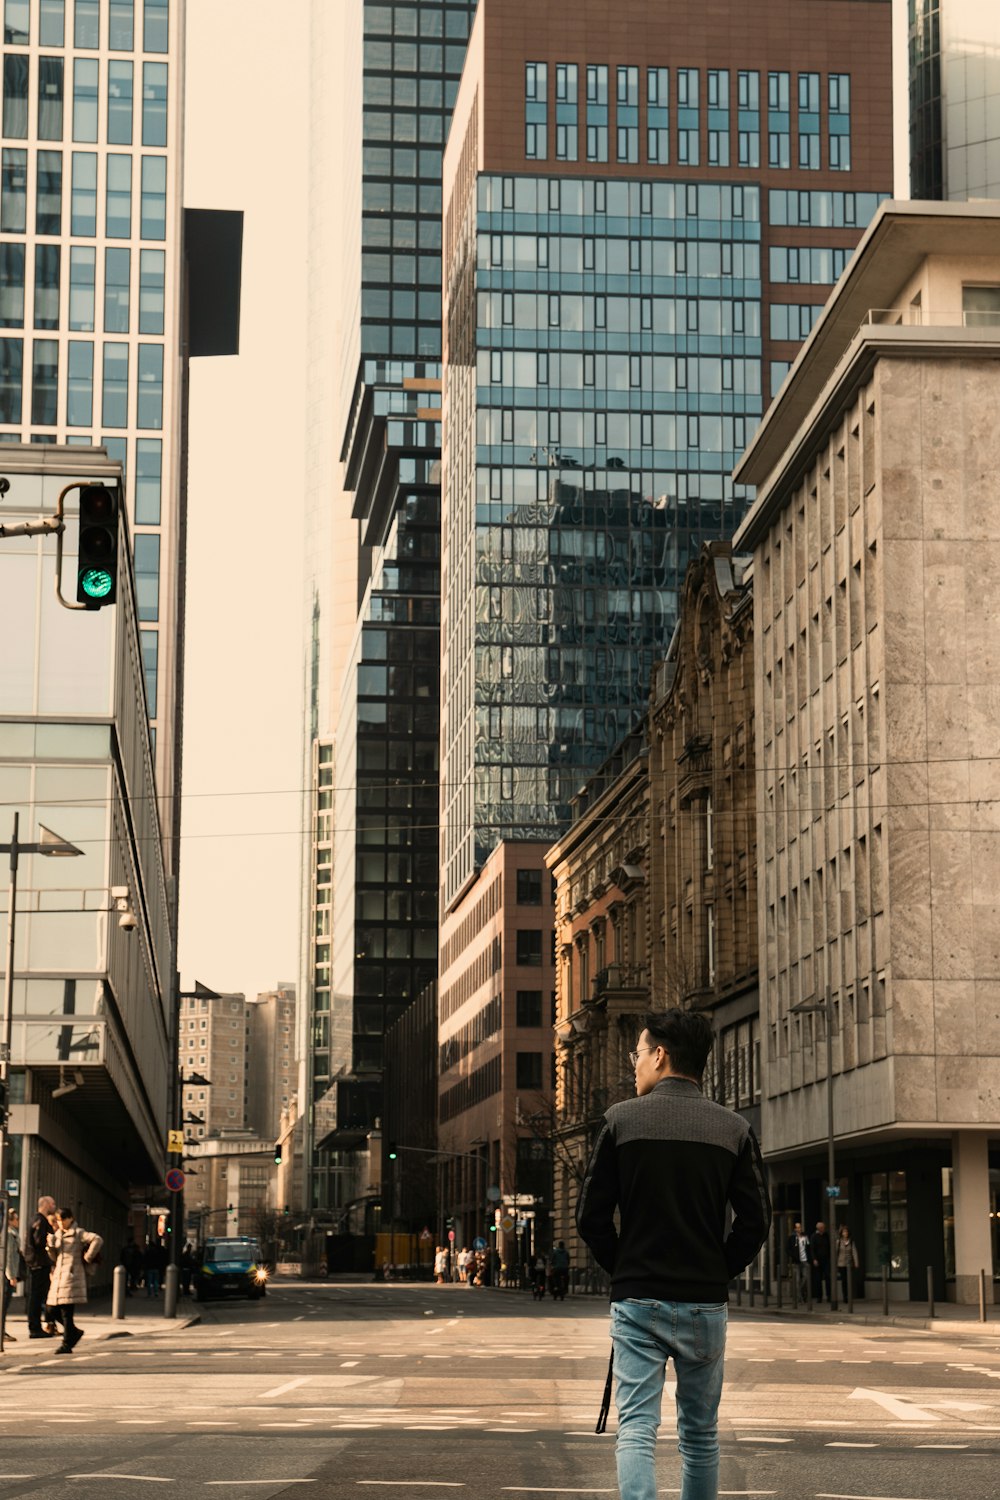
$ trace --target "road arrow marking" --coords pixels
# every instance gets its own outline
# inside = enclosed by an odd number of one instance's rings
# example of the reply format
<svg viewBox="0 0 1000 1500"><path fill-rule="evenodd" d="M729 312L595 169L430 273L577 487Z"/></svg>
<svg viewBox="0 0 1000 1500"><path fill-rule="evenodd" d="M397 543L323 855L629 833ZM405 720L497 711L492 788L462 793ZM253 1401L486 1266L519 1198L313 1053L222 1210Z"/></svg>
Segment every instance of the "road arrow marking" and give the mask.
<svg viewBox="0 0 1000 1500"><path fill-rule="evenodd" d="M899 1419L934 1423L939 1422L941 1418L906 1399L892 1396L886 1393L864 1388L856 1388L851 1394L850 1399L871 1401Z"/></svg>

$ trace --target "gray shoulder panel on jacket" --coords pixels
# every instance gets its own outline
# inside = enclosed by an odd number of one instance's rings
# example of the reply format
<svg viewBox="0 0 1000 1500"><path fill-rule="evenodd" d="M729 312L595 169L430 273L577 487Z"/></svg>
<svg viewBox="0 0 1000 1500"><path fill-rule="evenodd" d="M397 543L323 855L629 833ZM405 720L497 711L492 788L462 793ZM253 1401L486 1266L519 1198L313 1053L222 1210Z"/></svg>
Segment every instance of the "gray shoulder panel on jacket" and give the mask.
<svg viewBox="0 0 1000 1500"><path fill-rule="evenodd" d="M743 1117L701 1095L664 1093L655 1090L649 1094L615 1104L608 1111L607 1118L617 1146L640 1140L672 1140L717 1146L738 1155L747 1139L749 1126Z"/></svg>

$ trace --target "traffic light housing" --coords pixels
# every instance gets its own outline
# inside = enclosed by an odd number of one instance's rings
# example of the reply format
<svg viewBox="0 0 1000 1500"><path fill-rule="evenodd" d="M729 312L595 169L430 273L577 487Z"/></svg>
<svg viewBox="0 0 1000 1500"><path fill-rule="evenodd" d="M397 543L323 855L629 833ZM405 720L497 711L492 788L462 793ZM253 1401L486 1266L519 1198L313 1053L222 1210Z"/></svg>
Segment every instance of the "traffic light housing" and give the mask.
<svg viewBox="0 0 1000 1500"><path fill-rule="evenodd" d="M394 1162L397 1158L397 1147L395 1142L390 1142L388 1149L388 1159Z"/></svg>
<svg viewBox="0 0 1000 1500"><path fill-rule="evenodd" d="M117 492L103 485L86 485L80 491L78 566L76 600L92 611L115 602L117 597L119 497Z"/></svg>
<svg viewBox="0 0 1000 1500"><path fill-rule="evenodd" d="M283 1148L282 1143L279 1141L275 1143L274 1150L274 1154L273 1158L276 1165L281 1165L283 1158Z"/></svg>

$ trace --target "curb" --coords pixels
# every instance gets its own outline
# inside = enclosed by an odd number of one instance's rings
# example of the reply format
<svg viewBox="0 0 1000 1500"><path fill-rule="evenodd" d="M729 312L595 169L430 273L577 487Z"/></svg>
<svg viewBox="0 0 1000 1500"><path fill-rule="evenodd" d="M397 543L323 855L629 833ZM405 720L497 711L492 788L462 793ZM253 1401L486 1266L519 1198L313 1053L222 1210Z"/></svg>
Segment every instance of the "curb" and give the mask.
<svg viewBox="0 0 1000 1500"><path fill-rule="evenodd" d="M731 1304L728 1309L730 1317L758 1317L763 1316L810 1324L821 1323L848 1326L891 1327L904 1329L929 1331L941 1334L973 1334L1000 1337L1000 1323L976 1320L932 1318L928 1316L885 1315L870 1313L849 1313L822 1311L805 1312L773 1307L737 1307Z"/></svg>
<svg viewBox="0 0 1000 1500"><path fill-rule="evenodd" d="M114 1327L95 1335L94 1342L113 1339L134 1336L157 1337L166 1336L200 1324L202 1320L199 1313L186 1318L166 1319L161 1320L167 1326L133 1330L126 1326Z"/></svg>

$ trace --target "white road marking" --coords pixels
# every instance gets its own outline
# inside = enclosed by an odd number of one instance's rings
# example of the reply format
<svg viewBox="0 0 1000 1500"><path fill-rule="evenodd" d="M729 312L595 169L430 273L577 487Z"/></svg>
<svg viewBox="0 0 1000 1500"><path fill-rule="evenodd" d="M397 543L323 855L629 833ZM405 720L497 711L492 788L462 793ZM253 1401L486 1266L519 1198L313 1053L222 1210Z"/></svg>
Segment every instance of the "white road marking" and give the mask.
<svg viewBox="0 0 1000 1500"><path fill-rule="evenodd" d="M502 1487L502 1492L533 1494L617 1494L617 1490L602 1488L567 1488L545 1487L507 1486Z"/></svg>
<svg viewBox="0 0 1000 1500"><path fill-rule="evenodd" d="M925 1410L911 1401L874 1390L857 1388L850 1393L849 1399L870 1401L878 1405L895 1417L910 1421L935 1422L942 1420L937 1415Z"/></svg>
<svg viewBox="0 0 1000 1500"><path fill-rule="evenodd" d="M793 1442L795 1440L789 1437L785 1437L762 1435L754 1436L737 1436L735 1441L744 1443L769 1444L784 1444Z"/></svg>
<svg viewBox="0 0 1000 1500"><path fill-rule="evenodd" d="M162 1476L148 1476L120 1473L88 1473L86 1474L67 1474L66 1479L71 1480L89 1480L93 1479L140 1482L152 1482L173 1483L175 1479Z"/></svg>
<svg viewBox="0 0 1000 1500"><path fill-rule="evenodd" d="M210 1481L203 1482L208 1486L231 1486L254 1485L286 1485L316 1483L316 1479L306 1478L275 1478L273 1479L257 1479Z"/></svg>
<svg viewBox="0 0 1000 1500"><path fill-rule="evenodd" d="M276 1388L271 1389L261 1394L259 1400L265 1400L272 1397L276 1397L310 1382L313 1377L300 1377Z"/></svg>
<svg viewBox="0 0 1000 1500"><path fill-rule="evenodd" d="M878 1447L880 1445L874 1442L844 1441L829 1441L825 1446L833 1448L851 1448L853 1449L862 1448L866 1449Z"/></svg>
<svg viewBox="0 0 1000 1500"><path fill-rule="evenodd" d="M917 1449L952 1450L961 1450L967 1448L969 1444L958 1443L954 1444L942 1443L932 1444L923 1444L917 1445Z"/></svg>
<svg viewBox="0 0 1000 1500"><path fill-rule="evenodd" d="M355 1481L356 1485L363 1486L402 1487L445 1487L456 1488L465 1487L465 1482L443 1481L391 1480L367 1480Z"/></svg>
<svg viewBox="0 0 1000 1500"><path fill-rule="evenodd" d="M357 1360L350 1360L341 1363L340 1368L351 1368L357 1365L360 1362Z"/></svg>

